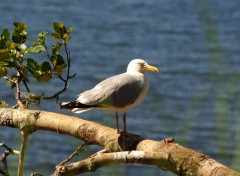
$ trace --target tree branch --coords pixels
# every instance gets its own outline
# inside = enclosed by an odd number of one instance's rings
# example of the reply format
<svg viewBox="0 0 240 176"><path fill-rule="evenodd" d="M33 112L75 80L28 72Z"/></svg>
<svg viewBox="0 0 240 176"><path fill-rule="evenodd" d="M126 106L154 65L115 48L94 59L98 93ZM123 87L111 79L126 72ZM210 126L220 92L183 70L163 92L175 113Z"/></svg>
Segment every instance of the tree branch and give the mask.
<svg viewBox="0 0 240 176"><path fill-rule="evenodd" d="M18 172L18 176L22 176L23 172L23 168L25 155L27 147L29 134L27 130L25 131L26 130L22 131L21 130L22 136L21 147L19 157ZM23 127L22 130L24 129Z"/></svg>
<svg viewBox="0 0 240 176"><path fill-rule="evenodd" d="M17 105L15 105L21 107L25 107L25 106L22 99L21 98L21 92L19 82L20 81L16 79L14 80L9 78L5 76L4 78L9 81L13 83L14 85L15 83L16 89L17 93L16 91L16 97Z"/></svg>
<svg viewBox="0 0 240 176"><path fill-rule="evenodd" d="M37 111L25 109L19 110L14 109L0 108L0 125L18 128L28 130L29 132L33 132L37 130L43 130L52 131L73 136L85 141L88 144L96 144L104 147L108 153L98 154L94 157L92 155L99 167L109 164L108 160L113 159L111 162L117 162L123 163L123 160L119 159L116 161L113 156L118 156L118 152L135 150L141 153L142 150L143 159L134 158L133 160L140 163L155 165L166 170L182 176L191 174L198 176L219 176L223 175L234 176L240 175L239 173L219 163L210 157L203 154L184 147L174 142L171 138L163 140L159 142L143 138L134 134L128 134L125 136L117 134L115 129L104 126L100 124L77 118L60 114L42 111ZM79 173L79 169L84 166L84 164L89 158L85 160L64 166L59 166L54 173L56 176L57 174L61 175L60 168L68 168L71 166L79 166L74 168L74 170ZM101 164L99 156L103 156L109 158ZM131 156L124 152L119 155L121 156ZM83 165L79 164L83 162Z"/></svg>
<svg viewBox="0 0 240 176"><path fill-rule="evenodd" d="M79 153L85 149L86 148L84 148L86 144L84 144L82 145L75 150L69 157L57 165L57 167L60 166L64 165L66 163L71 160L74 156L78 155Z"/></svg>
<svg viewBox="0 0 240 176"><path fill-rule="evenodd" d="M161 169L161 164L164 164L164 161L167 159L168 155L164 153L158 152L133 151L127 151L123 152L115 152L109 153L99 152L82 161L75 162L65 166L58 166L53 176L71 176L87 172L93 172L99 168L110 165L117 164L128 164L133 163L146 164L159 166Z"/></svg>
<svg viewBox="0 0 240 176"><path fill-rule="evenodd" d="M5 150L0 158L0 163L3 163L4 167L4 170L0 169L0 174L4 175L5 176L9 176L8 167L7 157L11 154L19 154L19 152L15 150L13 150L5 144L4 143L0 143L0 148L3 147L7 149Z"/></svg>
<svg viewBox="0 0 240 176"><path fill-rule="evenodd" d="M69 88L68 83L69 79L70 79L76 76L76 73L70 76L71 61L70 52L67 47L67 45L64 41L64 48L66 56L67 64L67 70L66 79L65 79L61 76L57 77L62 81L63 81L64 85L63 88L53 95L51 96L44 96L43 99L50 99L57 98L58 101L58 99L60 94L64 92Z"/></svg>

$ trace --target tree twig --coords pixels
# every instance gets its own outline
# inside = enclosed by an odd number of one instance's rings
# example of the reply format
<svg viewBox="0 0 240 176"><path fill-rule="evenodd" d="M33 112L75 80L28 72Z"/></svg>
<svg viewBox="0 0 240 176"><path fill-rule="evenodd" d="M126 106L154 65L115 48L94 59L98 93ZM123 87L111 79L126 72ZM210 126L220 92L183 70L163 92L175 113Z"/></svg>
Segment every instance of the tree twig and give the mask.
<svg viewBox="0 0 240 176"><path fill-rule="evenodd" d="M85 150L85 148L86 144L82 144L84 145L79 146L68 158L64 160L55 167L57 167L63 165L69 161L75 156L79 154L81 151Z"/></svg>
<svg viewBox="0 0 240 176"><path fill-rule="evenodd" d="M24 84L27 91L29 94L31 92L28 86L26 81L24 80L23 79L23 84Z"/></svg>
<svg viewBox="0 0 240 176"><path fill-rule="evenodd" d="M23 172L24 160L27 147L28 140L29 134L27 131L21 131L22 135L22 138L20 152L19 157L18 172L18 176L22 176Z"/></svg>
<svg viewBox="0 0 240 176"><path fill-rule="evenodd" d="M13 83L14 84L15 84L17 92L16 95L16 99L18 106L23 107L25 107L25 103L24 105L22 98L21 100L21 92L19 84L19 80L14 80L9 78L5 76L4 78L9 81Z"/></svg>
<svg viewBox="0 0 240 176"><path fill-rule="evenodd" d="M76 74L76 73L72 75L70 75L71 59L70 55L70 51L68 50L67 45L68 44L64 43L64 48L66 55L67 64L67 68L66 79L65 79L60 75L58 78L64 82L64 85L62 89L53 95L51 96L44 96L43 99L50 99L57 98L58 101L58 99L60 94L66 91L69 87L68 83L69 79L73 78Z"/></svg>
<svg viewBox="0 0 240 176"><path fill-rule="evenodd" d="M19 154L19 152L15 150L13 150L5 144L4 143L0 143L0 147L3 147L7 149L5 150L0 158L0 163L2 162L4 166L4 170L0 169L0 174L5 175L3 176L7 176L9 175L8 170L8 166L7 157L11 154Z"/></svg>

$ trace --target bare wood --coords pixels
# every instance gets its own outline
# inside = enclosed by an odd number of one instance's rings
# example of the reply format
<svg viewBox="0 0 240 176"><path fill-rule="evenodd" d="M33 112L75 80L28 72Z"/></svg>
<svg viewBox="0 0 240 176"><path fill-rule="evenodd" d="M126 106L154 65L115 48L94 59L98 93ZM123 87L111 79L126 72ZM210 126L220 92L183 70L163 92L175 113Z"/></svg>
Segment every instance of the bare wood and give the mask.
<svg viewBox="0 0 240 176"><path fill-rule="evenodd" d="M137 135L132 134L128 134L125 136L117 134L117 130L96 123L70 116L50 112L29 110L27 109L17 110L4 108L0 108L0 125L18 128L24 131L33 132L37 130L44 130L57 132L63 134L74 136L84 141L89 144L96 144L104 147L108 153L103 153L92 156L84 160L64 166L59 166L53 175L66 175L63 171L70 168L75 168L70 172L82 173L81 168L84 167L91 168L92 163L87 161L93 159L101 167L111 164L122 164L126 162L126 158L123 157L116 160L116 156L121 152L120 156L129 155L133 152L122 152L123 151L130 151L135 150L144 153L141 159L132 157L130 161L138 162L138 163L155 165L161 168L179 175L213 176L221 176L225 175L232 176L239 176L240 174L221 164L208 156L184 147L183 147L176 143L171 138L163 140L159 142L151 140L145 139ZM84 172L93 171L89 169ZM92 170L99 168L98 166Z"/></svg>
<svg viewBox="0 0 240 176"><path fill-rule="evenodd" d="M23 175L23 170L24 162L25 154L27 149L28 139L29 135L28 132L22 131L22 138L20 150L19 157L18 172L19 173L16 175L21 176Z"/></svg>
<svg viewBox="0 0 240 176"><path fill-rule="evenodd" d="M60 176L65 175L72 176L83 173L88 172L93 172L99 168L110 165L115 164L127 164L134 163L147 164L154 165L158 166L159 165L166 160L167 154L158 152L154 152L134 151L126 151L122 152L115 152L109 153L99 152L95 154L84 160L72 163L68 165L58 167L55 173L54 172L54 176Z"/></svg>

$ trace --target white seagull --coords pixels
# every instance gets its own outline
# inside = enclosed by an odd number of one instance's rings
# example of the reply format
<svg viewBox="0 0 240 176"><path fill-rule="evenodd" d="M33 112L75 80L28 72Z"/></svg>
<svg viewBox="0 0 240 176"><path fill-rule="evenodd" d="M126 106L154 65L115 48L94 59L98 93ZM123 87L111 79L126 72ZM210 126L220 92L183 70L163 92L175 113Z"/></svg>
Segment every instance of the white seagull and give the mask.
<svg viewBox="0 0 240 176"><path fill-rule="evenodd" d="M130 109L136 106L142 102L148 90L149 86L149 82L147 77L145 73L148 70L154 72L158 72L157 68L148 64L147 62L141 59L134 59L128 64L127 71L124 73L110 77L104 80L98 84L93 88L84 92L79 95L76 101L70 102L64 102L60 103L60 108L67 109L75 113L80 113L94 108L106 110L116 111L116 125L118 134L126 134L126 112ZM123 112L123 119L124 131L119 131L118 120L118 112Z"/></svg>

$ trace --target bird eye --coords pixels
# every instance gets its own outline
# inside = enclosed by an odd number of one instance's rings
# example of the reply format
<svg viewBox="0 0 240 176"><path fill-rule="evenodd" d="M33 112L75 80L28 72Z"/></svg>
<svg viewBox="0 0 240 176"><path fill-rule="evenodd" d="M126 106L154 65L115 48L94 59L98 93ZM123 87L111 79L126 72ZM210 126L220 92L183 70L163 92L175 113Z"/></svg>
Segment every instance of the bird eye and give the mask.
<svg viewBox="0 0 240 176"><path fill-rule="evenodd" d="M140 62L139 64L142 68L143 66L144 68L145 64L144 62Z"/></svg>

